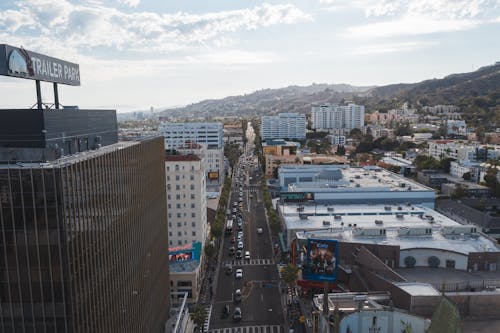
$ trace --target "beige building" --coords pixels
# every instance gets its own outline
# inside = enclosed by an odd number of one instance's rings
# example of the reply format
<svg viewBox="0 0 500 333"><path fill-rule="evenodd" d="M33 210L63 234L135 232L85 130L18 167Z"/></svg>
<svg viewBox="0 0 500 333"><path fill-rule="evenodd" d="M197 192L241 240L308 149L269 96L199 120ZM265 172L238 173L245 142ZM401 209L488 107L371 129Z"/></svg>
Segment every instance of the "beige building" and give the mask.
<svg viewBox="0 0 500 333"><path fill-rule="evenodd" d="M206 198L205 167L204 159L196 155L167 155L165 158L166 176L167 192L167 204L169 235L169 246L178 246L198 241L204 244L207 237Z"/></svg>
<svg viewBox="0 0 500 333"><path fill-rule="evenodd" d="M270 140L262 143L264 157L266 161L266 165L265 176L272 177L275 171L275 169L281 165L288 164L302 164L302 160L300 154L297 154L298 150L297 143L283 140Z"/></svg>

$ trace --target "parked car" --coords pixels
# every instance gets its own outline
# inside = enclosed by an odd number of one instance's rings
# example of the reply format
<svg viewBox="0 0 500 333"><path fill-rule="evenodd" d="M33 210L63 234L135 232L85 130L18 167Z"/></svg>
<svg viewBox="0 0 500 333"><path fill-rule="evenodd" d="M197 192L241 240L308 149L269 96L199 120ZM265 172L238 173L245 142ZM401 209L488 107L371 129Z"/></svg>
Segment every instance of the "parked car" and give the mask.
<svg viewBox="0 0 500 333"><path fill-rule="evenodd" d="M257 228L257 232L258 234L262 234L263 233L263 229L261 228Z"/></svg>
<svg viewBox="0 0 500 333"><path fill-rule="evenodd" d="M239 241L237 247L239 249L243 249L243 242L241 241Z"/></svg>
<svg viewBox="0 0 500 333"><path fill-rule="evenodd" d="M242 279L243 275L243 272L241 268L239 269L237 269L235 274L235 278L238 279Z"/></svg>
<svg viewBox="0 0 500 333"><path fill-rule="evenodd" d="M245 253L245 259L250 259L250 253L251 252L247 251Z"/></svg>
<svg viewBox="0 0 500 333"><path fill-rule="evenodd" d="M242 318L242 314L241 309L240 307L236 307L233 314L233 321L235 321L236 322L241 320Z"/></svg>
<svg viewBox="0 0 500 333"><path fill-rule="evenodd" d="M242 294L240 289L237 289L234 293L233 297L235 302L241 302L242 298Z"/></svg>
<svg viewBox="0 0 500 333"><path fill-rule="evenodd" d="M230 256L234 255L235 251L234 245L233 247L232 245L229 249L229 255L232 255Z"/></svg>

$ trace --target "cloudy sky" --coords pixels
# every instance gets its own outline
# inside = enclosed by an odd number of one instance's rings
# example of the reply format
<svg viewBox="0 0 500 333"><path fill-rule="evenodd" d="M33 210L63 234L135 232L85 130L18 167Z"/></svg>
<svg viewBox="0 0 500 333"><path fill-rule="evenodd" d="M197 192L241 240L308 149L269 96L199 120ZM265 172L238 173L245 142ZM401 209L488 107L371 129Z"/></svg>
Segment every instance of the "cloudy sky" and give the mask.
<svg viewBox="0 0 500 333"><path fill-rule="evenodd" d="M0 0L0 42L24 48L80 64L82 87L60 87L61 104L115 109L119 112L188 104L205 99L247 93L260 89L316 83L347 83L355 85L379 85L402 82L413 82L460 72L467 72L500 60L500 0L384 0L284 0L278 1L203 0ZM34 81L0 77L0 107L29 107L36 102ZM44 101L52 102L51 84L43 84Z"/></svg>

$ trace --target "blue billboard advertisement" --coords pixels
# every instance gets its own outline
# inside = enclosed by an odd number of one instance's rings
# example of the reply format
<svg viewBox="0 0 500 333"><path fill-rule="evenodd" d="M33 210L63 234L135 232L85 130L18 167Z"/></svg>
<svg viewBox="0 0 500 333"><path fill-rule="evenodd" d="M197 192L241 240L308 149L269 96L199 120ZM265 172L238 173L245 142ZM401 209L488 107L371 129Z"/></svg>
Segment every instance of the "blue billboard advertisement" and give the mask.
<svg viewBox="0 0 500 333"><path fill-rule="evenodd" d="M308 239L307 246L306 267L304 277L306 280L325 281L336 281L338 254L338 243L336 240L320 239Z"/></svg>

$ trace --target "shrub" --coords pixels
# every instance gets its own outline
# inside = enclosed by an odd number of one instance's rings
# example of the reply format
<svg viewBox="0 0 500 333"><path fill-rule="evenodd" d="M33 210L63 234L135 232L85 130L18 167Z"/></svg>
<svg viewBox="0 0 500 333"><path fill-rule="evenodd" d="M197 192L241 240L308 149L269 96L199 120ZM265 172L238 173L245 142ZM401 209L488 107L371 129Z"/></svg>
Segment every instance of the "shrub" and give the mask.
<svg viewBox="0 0 500 333"><path fill-rule="evenodd" d="M434 256L430 256L428 259L428 263L430 267L436 268L439 267L440 263L440 259L438 257Z"/></svg>
<svg viewBox="0 0 500 333"><path fill-rule="evenodd" d="M415 266L416 262L416 261L415 257L411 256L406 256L408 257L405 257L404 261L405 265L407 268L411 268Z"/></svg>

